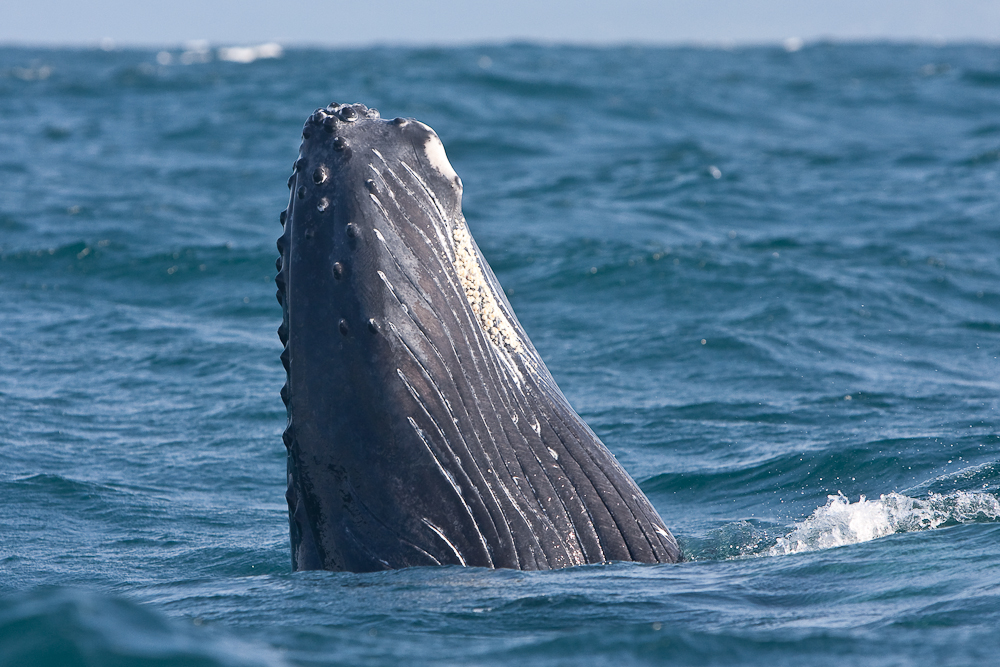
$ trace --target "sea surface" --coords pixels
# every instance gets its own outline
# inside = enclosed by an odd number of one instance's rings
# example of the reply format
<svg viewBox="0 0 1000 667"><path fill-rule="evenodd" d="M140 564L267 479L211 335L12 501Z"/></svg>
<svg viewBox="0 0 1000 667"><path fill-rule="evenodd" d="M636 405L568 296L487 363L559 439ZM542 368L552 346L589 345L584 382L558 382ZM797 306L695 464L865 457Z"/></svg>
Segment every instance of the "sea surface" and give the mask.
<svg viewBox="0 0 1000 667"><path fill-rule="evenodd" d="M1000 50L982 45L791 43L751 48L588 48L516 44L461 48L263 49L93 50L0 48L0 665L795 665L986 665L1000 654ZM636 479L681 543L685 562L675 565L610 564L539 573L448 567L374 573L291 572L285 489L284 414L274 270L279 222L303 121L314 109L332 102L363 102L390 117L415 117L435 127L464 183L468 223L530 336L572 404Z"/></svg>

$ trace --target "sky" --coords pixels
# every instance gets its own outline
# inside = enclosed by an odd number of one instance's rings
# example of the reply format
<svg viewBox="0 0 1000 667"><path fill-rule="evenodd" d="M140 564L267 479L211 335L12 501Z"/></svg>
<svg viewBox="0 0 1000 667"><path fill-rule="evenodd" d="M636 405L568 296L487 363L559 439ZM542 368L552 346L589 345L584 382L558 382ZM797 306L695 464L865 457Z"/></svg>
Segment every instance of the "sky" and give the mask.
<svg viewBox="0 0 1000 667"><path fill-rule="evenodd" d="M189 40L207 40L214 45L250 45L273 41L284 45L453 44L522 40L589 44L634 43L674 44L683 43L739 44L782 41L788 39L979 41L1000 42L1000 0L488 0L484 2L464 0L166 0L155 2L137 0L0 0L0 44L87 45L107 44L149 46L179 45Z"/></svg>

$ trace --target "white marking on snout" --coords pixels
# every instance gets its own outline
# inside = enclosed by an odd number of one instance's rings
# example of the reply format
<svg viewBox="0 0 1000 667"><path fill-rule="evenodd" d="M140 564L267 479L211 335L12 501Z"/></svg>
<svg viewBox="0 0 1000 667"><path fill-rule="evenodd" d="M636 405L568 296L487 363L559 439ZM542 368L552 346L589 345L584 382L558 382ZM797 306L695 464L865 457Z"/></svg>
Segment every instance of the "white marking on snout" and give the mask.
<svg viewBox="0 0 1000 667"><path fill-rule="evenodd" d="M443 176L457 185L460 181L458 176L451 165L447 157L443 144L438 136L433 129L417 120L417 124L427 130L429 135L424 145L424 152L427 160L430 165Z"/></svg>

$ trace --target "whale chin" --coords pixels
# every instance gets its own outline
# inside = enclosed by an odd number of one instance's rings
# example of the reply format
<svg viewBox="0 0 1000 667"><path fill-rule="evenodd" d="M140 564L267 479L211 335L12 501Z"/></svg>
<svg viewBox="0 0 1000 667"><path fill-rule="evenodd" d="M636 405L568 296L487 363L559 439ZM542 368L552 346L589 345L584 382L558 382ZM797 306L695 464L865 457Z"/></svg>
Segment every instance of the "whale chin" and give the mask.
<svg viewBox="0 0 1000 667"><path fill-rule="evenodd" d="M611 561L674 562L680 558L677 543L640 489L566 400L528 338L473 239L461 211L462 184L433 129L412 119L385 120L366 106L333 104L310 115L289 184L291 195L280 238L277 283L283 318L279 331L287 380L281 394L287 408L288 500L293 568L362 571L444 564L500 568L545 569Z"/></svg>

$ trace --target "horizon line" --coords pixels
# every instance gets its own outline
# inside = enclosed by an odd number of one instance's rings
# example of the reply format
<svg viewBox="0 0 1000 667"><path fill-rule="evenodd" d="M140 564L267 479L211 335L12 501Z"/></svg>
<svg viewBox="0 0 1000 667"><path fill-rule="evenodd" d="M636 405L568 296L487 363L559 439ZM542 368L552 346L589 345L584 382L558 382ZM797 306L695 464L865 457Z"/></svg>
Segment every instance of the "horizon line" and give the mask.
<svg viewBox="0 0 1000 667"><path fill-rule="evenodd" d="M284 50L352 50L373 48L434 49L450 49L503 47L521 45L549 47L604 48L695 48L725 50L764 47L782 47L789 51L817 45L869 45L876 44L930 46L938 47L961 45L995 47L1000 46L1000 38L965 37L891 36L852 36L818 35L807 37L791 35L783 38L689 40L679 39L653 40L640 38L616 40L566 39L547 39L532 37L513 37L493 39L447 40L367 40L337 43L282 39L236 41L195 38L164 42L149 41L127 42L107 37L95 40L8 40L0 38L0 48L50 49L120 51L187 50L194 48L213 49L237 46L256 46L264 44L278 44Z"/></svg>

